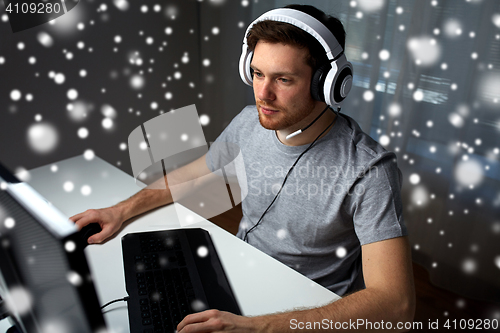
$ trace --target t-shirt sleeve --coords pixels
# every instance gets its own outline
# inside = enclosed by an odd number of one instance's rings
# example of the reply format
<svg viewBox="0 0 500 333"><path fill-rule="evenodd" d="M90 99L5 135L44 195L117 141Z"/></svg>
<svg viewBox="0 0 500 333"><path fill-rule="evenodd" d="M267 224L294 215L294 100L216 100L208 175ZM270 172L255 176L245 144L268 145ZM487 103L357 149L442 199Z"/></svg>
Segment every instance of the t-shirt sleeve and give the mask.
<svg viewBox="0 0 500 333"><path fill-rule="evenodd" d="M353 185L347 198L347 208L353 220L355 232L359 240L361 245L367 244L383 240L407 235L407 230L403 219L402 210L401 187L401 173L397 166L395 154L391 153L385 153L381 158L368 169Z"/></svg>
<svg viewBox="0 0 500 333"><path fill-rule="evenodd" d="M211 145L206 156L206 163L208 168L213 172L232 162L240 152L241 137L249 116L251 116L251 106L247 106L236 116Z"/></svg>

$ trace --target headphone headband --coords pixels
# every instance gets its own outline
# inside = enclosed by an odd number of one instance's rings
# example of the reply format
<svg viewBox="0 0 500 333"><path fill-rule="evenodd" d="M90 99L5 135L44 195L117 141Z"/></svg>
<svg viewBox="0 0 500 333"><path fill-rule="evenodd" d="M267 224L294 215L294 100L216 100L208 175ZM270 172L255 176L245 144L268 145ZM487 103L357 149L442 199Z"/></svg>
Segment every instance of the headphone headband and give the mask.
<svg viewBox="0 0 500 333"><path fill-rule="evenodd" d="M253 86L253 79L251 69L251 63L254 52L248 49L247 38L250 31L256 23L267 20L286 23L290 24L304 31L316 39L322 46L329 61L316 70L313 76L311 84L311 94L315 100L323 101L330 106L339 107L351 89L353 69L351 63L347 61L344 51L342 47L332 32L322 23L314 17L299 10L288 8L281 8L272 10L263 14L251 23L246 30L243 40L242 51L239 63L239 70L241 79L249 86Z"/></svg>
<svg viewBox="0 0 500 333"><path fill-rule="evenodd" d="M288 8L281 8L279 9L275 9L265 13L251 23L245 33L243 43L247 45L247 37L249 32L253 25L261 21L269 20L287 23L293 25L310 34L321 44L324 49L329 60L332 60L340 55L343 51L342 47L333 34L325 25L313 17L300 11Z"/></svg>

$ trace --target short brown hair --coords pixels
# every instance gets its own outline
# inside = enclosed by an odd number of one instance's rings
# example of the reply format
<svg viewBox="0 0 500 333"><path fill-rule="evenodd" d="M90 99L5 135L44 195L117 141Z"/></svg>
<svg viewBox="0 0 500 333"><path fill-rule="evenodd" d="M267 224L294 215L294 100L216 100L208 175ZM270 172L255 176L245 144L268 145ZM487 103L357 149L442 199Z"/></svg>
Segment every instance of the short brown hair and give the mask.
<svg viewBox="0 0 500 333"><path fill-rule="evenodd" d="M309 54L306 59L306 62L314 71L328 61L325 51L321 44L311 35L305 31L291 24L269 20L264 20L253 25L247 36L247 44L249 49L253 51L260 40L270 43L278 43L295 46L299 48L308 48ZM301 11L314 17L326 26L334 35L344 50L345 44L345 31L342 24L337 18L327 15L322 11L310 5L289 5L284 8L289 8Z"/></svg>

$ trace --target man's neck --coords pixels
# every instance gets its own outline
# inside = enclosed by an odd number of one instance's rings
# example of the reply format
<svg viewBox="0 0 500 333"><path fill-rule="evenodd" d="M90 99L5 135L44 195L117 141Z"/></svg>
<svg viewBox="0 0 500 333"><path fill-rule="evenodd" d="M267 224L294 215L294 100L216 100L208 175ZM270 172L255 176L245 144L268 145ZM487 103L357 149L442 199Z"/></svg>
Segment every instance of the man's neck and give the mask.
<svg viewBox="0 0 500 333"><path fill-rule="evenodd" d="M316 121L306 130L300 134L288 139L285 138L296 131L304 128L310 124L325 110L326 104L322 103L318 103L313 112L301 121L294 125L288 128L280 130L276 130L276 134L281 143L288 146L298 146L312 143L336 118L336 114L328 110L322 114L320 118ZM324 132L322 136L326 135L331 128Z"/></svg>

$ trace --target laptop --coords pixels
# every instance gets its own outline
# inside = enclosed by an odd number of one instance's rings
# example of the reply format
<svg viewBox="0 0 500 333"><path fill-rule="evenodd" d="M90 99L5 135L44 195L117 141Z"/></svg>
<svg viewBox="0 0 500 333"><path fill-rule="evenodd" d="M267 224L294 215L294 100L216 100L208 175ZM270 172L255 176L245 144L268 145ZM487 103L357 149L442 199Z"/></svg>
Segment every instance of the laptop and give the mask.
<svg viewBox="0 0 500 333"><path fill-rule="evenodd" d="M188 314L209 309L216 309L241 315L241 311L235 298L208 231L194 227L194 229L178 229L127 234L122 239L122 246L126 285L126 289L130 298L128 302L128 309L130 328L130 332L175 332L178 323Z"/></svg>
<svg viewBox="0 0 500 333"><path fill-rule="evenodd" d="M49 203L29 185L20 181L0 163L0 319L5 316L12 327L9 332L37 333L48 332L80 333L105 332L106 327L90 270L86 258L80 235L75 226L66 216Z"/></svg>
<svg viewBox="0 0 500 333"><path fill-rule="evenodd" d="M54 331L53 323L58 331L80 333L105 331L105 324L81 242L82 237L71 222L26 183L21 182L0 164L0 295L7 300L20 296L29 298L31 302L20 302L21 307L9 307L12 323L22 332L42 332ZM241 314L240 310L208 232L202 229L180 229L129 234L122 237L123 255L127 291L129 295L128 308L131 332L174 332L178 323L188 314L211 308Z"/></svg>

